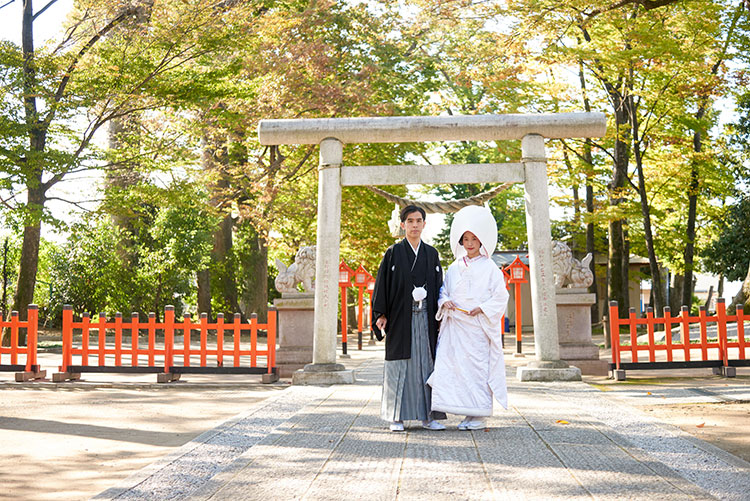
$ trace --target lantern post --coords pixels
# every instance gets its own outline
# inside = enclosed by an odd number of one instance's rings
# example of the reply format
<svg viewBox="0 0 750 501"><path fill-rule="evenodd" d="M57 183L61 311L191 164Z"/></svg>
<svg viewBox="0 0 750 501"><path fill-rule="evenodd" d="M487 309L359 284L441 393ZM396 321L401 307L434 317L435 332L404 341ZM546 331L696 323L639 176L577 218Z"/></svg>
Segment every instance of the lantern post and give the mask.
<svg viewBox="0 0 750 501"><path fill-rule="evenodd" d="M366 270L361 263L354 273L354 286L358 288L358 349L361 350L362 346L363 316L364 298L363 300L364 290L373 278Z"/></svg>
<svg viewBox="0 0 750 501"><path fill-rule="evenodd" d="M347 356L348 313L347 306L347 288L351 286L351 281L354 271L342 260L339 266L339 279L338 284L340 288L341 298L341 322L342 344L342 354Z"/></svg>
<svg viewBox="0 0 750 501"><path fill-rule="evenodd" d="M515 260L509 265L510 277L509 283L514 284L515 300L515 313L516 335L516 356L523 356L522 351L522 311L521 288L521 283L528 283L527 273L529 270L528 266L524 264L517 254Z"/></svg>
<svg viewBox="0 0 750 501"><path fill-rule="evenodd" d="M506 314L503 315L501 319L501 345L504 349L506 345L505 342L506 325L507 315L507 308L506 310ZM506 286L506 290L510 291L510 280L511 274L510 276L509 266L501 268L504 278Z"/></svg>

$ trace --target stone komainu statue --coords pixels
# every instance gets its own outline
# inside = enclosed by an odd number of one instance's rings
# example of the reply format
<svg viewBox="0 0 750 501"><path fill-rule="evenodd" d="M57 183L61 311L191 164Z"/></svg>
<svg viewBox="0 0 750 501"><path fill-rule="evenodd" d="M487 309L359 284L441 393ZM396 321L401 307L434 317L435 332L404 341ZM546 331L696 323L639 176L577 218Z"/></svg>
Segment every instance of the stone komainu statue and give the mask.
<svg viewBox="0 0 750 501"><path fill-rule="evenodd" d="M590 268L590 264L592 260L592 256L590 252L580 261L574 258L571 250L566 243L558 241L553 241L552 253L553 271L556 289L565 287L574 288L587 288L593 283L594 275Z"/></svg>
<svg viewBox="0 0 750 501"><path fill-rule="evenodd" d="M314 291L314 285L316 254L316 246L301 247L295 257L294 262L288 267L277 258L276 263L279 273L275 280L275 285L277 290L282 293L297 292L297 284L302 283L304 291L309 292Z"/></svg>

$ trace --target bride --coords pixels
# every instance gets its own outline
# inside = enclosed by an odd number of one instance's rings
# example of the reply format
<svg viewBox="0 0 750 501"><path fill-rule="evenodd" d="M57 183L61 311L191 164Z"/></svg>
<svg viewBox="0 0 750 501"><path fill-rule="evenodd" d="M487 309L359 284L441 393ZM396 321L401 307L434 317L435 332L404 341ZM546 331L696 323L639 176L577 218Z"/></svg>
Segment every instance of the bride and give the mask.
<svg viewBox="0 0 750 501"><path fill-rule="evenodd" d="M491 259L497 242L497 225L489 209L477 206L468 206L456 213L451 228L450 241L455 260L448 269L439 296L436 318L441 321L434 370L427 382L432 388L432 410L467 416L457 427L462 430L475 430L485 428L485 418L493 414L493 397L507 410L507 395L504 358L501 343L501 321L509 298L503 273Z"/></svg>

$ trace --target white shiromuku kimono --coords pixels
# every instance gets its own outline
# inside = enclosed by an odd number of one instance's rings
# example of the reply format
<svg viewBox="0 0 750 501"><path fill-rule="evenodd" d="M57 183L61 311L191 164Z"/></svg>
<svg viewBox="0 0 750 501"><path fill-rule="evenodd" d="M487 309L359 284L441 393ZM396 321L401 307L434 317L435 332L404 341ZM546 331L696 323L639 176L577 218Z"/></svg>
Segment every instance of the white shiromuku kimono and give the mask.
<svg viewBox="0 0 750 501"><path fill-rule="evenodd" d="M448 268L443 285L440 289L438 319L442 319L439 335L434 370L427 382L432 388L432 410L478 417L492 416L493 397L507 410L506 372L501 342L501 319L505 312L509 297L503 273L491 259L484 254L471 259L465 256L459 258ZM479 306L483 312L473 317L457 309L451 310L441 306L448 300L452 301L457 307L468 312Z"/></svg>

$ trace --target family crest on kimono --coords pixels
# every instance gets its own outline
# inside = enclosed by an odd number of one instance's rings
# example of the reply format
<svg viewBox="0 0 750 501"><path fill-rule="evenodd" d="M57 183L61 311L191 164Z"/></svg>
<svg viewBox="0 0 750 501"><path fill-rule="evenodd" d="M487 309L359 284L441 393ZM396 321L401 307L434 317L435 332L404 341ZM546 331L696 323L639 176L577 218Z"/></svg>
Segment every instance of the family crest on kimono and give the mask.
<svg viewBox="0 0 750 501"><path fill-rule="evenodd" d="M506 372L502 348L501 321L506 309L509 297L503 273L491 258L497 243L497 225L489 209L478 206L468 206L456 213L451 227L450 242L455 260L448 268L440 292L436 319L441 320L434 370L427 382L432 388L432 411L464 415L465 419L457 427L463 431L485 428L485 418L493 414L493 398L507 410Z"/></svg>
<svg viewBox="0 0 750 501"><path fill-rule="evenodd" d="M372 301L372 328L378 340L385 338L385 361L381 413L381 417L390 423L390 431L404 431L404 420L420 420L424 428L432 430L446 429L435 419L445 419L445 413L432 412L431 391L426 382L433 370L437 343L438 322L436 318L438 306L438 294L443 281L442 271L437 250L420 240L424 228L426 215L423 209L410 205L400 211L401 226L407 237L387 249L378 270Z"/></svg>

